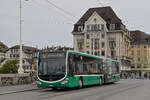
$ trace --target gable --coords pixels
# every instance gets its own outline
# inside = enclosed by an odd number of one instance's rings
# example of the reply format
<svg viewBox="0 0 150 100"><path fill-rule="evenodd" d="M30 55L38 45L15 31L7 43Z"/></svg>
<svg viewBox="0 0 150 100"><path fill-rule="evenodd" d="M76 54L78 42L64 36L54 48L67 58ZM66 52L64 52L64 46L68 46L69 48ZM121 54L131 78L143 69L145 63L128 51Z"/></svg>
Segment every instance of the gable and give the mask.
<svg viewBox="0 0 150 100"><path fill-rule="evenodd" d="M79 20L76 24L79 25L81 25L85 23L93 13L93 12L97 12L97 14L101 16L106 22L111 23L121 23L121 20L120 20L112 9L112 8L108 6L109 7L105 7L93 8L88 9L88 10Z"/></svg>
<svg viewBox="0 0 150 100"><path fill-rule="evenodd" d="M85 23L85 25L90 24L106 24L105 20L100 16L99 15L97 12L94 12Z"/></svg>

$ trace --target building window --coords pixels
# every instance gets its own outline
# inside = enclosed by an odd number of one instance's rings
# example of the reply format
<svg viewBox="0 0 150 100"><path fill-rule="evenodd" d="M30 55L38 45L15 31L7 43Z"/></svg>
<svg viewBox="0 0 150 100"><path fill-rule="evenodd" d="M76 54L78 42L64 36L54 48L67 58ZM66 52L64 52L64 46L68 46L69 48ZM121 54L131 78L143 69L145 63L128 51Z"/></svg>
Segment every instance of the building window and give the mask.
<svg viewBox="0 0 150 100"><path fill-rule="evenodd" d="M83 26L78 26L78 32L82 32L83 30Z"/></svg>
<svg viewBox="0 0 150 100"><path fill-rule="evenodd" d="M91 31L94 31L94 25L91 25Z"/></svg>
<svg viewBox="0 0 150 100"><path fill-rule="evenodd" d="M90 38L89 34L86 34L86 38L89 39Z"/></svg>
<svg viewBox="0 0 150 100"><path fill-rule="evenodd" d="M110 24L110 30L115 30L115 24Z"/></svg>
<svg viewBox="0 0 150 100"><path fill-rule="evenodd" d="M26 61L22 60L23 62L22 61L23 65L25 62Z"/></svg>
<svg viewBox="0 0 150 100"><path fill-rule="evenodd" d="M144 50L144 55L147 55L147 50Z"/></svg>
<svg viewBox="0 0 150 100"><path fill-rule="evenodd" d="M98 29L97 25L94 25L94 31L97 31Z"/></svg>
<svg viewBox="0 0 150 100"><path fill-rule="evenodd" d="M147 58L145 56L144 61L145 62L147 62Z"/></svg>
<svg viewBox="0 0 150 100"><path fill-rule="evenodd" d="M101 30L104 31L104 24L101 25Z"/></svg>
<svg viewBox="0 0 150 100"><path fill-rule="evenodd" d="M96 20L98 19L94 18L94 22L98 21Z"/></svg>
<svg viewBox="0 0 150 100"><path fill-rule="evenodd" d="M89 51L87 51L87 54L89 54Z"/></svg>
<svg viewBox="0 0 150 100"><path fill-rule="evenodd" d="M138 58L138 62L140 62L140 58Z"/></svg>
<svg viewBox="0 0 150 100"><path fill-rule="evenodd" d="M87 25L87 31L100 31L101 29L100 24L95 24L93 25L89 25L91 26Z"/></svg>
<svg viewBox="0 0 150 100"><path fill-rule="evenodd" d="M101 30L100 25L99 23L98 26L98 30Z"/></svg>
<svg viewBox="0 0 150 100"><path fill-rule="evenodd" d="M91 46L88 45L85 47L89 48Z"/></svg>
<svg viewBox="0 0 150 100"><path fill-rule="evenodd" d="M131 64L131 68L135 68L135 67L134 63L132 66Z"/></svg>
<svg viewBox="0 0 150 100"><path fill-rule="evenodd" d="M83 42L78 42L78 47L79 49L83 49Z"/></svg>
<svg viewBox="0 0 150 100"><path fill-rule="evenodd" d="M144 45L144 49L145 48L148 46Z"/></svg>
<svg viewBox="0 0 150 100"><path fill-rule="evenodd" d="M98 56L100 56L100 51L98 51Z"/></svg>
<svg viewBox="0 0 150 100"><path fill-rule="evenodd" d="M99 31L99 27L100 28L98 24L97 24L95 25L94 26L94 31Z"/></svg>
<svg viewBox="0 0 150 100"><path fill-rule="evenodd" d="M143 67L146 68L147 68L147 64L144 64Z"/></svg>
<svg viewBox="0 0 150 100"><path fill-rule="evenodd" d="M134 48L134 45L131 45L131 48Z"/></svg>
<svg viewBox="0 0 150 100"><path fill-rule="evenodd" d="M109 41L109 47L112 48L116 47L116 42L114 41Z"/></svg>
<svg viewBox="0 0 150 100"><path fill-rule="evenodd" d="M102 43L102 48L106 47L105 46L105 43L103 41Z"/></svg>
<svg viewBox="0 0 150 100"><path fill-rule="evenodd" d="M99 39L95 39L94 42L94 49L98 49L99 47Z"/></svg>
<svg viewBox="0 0 150 100"><path fill-rule="evenodd" d="M90 27L91 26L87 25L87 31L90 31Z"/></svg>
<svg viewBox="0 0 150 100"><path fill-rule="evenodd" d="M137 50L137 55L140 56L140 50Z"/></svg>
<svg viewBox="0 0 150 100"><path fill-rule="evenodd" d="M101 54L103 56L105 56L105 51L102 51Z"/></svg>
<svg viewBox="0 0 150 100"><path fill-rule="evenodd" d="M116 56L116 52L115 51L111 51L111 55L112 57Z"/></svg>
<svg viewBox="0 0 150 100"><path fill-rule="evenodd" d="M97 56L97 52L96 52L93 54Z"/></svg>
<svg viewBox="0 0 150 100"><path fill-rule="evenodd" d="M105 34L103 32L102 36L103 40L105 38Z"/></svg>
<svg viewBox="0 0 150 100"><path fill-rule="evenodd" d="M141 64L137 64L137 68L141 68Z"/></svg>
<svg viewBox="0 0 150 100"><path fill-rule="evenodd" d="M91 44L91 49L93 49L93 41Z"/></svg>
<svg viewBox="0 0 150 100"><path fill-rule="evenodd" d="M132 49L131 54L132 55L134 55L134 51Z"/></svg>

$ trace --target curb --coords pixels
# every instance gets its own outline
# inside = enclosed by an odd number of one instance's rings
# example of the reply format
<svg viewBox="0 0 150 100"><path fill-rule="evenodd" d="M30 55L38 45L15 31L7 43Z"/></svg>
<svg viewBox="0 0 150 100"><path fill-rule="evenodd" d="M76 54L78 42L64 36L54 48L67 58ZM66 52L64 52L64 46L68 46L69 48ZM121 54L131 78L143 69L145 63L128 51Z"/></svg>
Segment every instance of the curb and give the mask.
<svg viewBox="0 0 150 100"><path fill-rule="evenodd" d="M25 92L29 91L40 90L42 88L37 88L33 89L26 89L18 91L12 91L0 93L0 95L13 94L14 93Z"/></svg>

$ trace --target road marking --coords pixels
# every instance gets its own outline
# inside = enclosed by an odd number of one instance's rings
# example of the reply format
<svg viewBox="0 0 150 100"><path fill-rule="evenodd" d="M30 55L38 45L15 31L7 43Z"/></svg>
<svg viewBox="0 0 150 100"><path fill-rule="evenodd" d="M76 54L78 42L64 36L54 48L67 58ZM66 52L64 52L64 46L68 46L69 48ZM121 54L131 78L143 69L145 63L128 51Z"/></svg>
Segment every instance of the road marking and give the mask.
<svg viewBox="0 0 150 100"><path fill-rule="evenodd" d="M3 95L16 93L29 91L40 90L40 88L37 88L33 89L26 89L18 91L10 91L4 92L0 92L0 95Z"/></svg>

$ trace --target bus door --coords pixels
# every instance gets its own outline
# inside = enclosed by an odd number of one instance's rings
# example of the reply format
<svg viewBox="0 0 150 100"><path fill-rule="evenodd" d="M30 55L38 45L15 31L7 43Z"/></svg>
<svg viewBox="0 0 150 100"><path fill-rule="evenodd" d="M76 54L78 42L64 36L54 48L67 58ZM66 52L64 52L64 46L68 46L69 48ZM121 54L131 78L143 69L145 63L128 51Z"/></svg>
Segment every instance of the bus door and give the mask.
<svg viewBox="0 0 150 100"><path fill-rule="evenodd" d="M108 60L105 61L104 68L104 76L106 84L107 82L111 82L112 80L112 64L111 60L106 59Z"/></svg>

